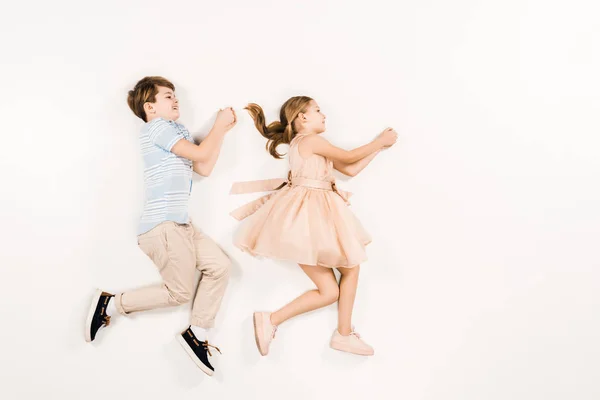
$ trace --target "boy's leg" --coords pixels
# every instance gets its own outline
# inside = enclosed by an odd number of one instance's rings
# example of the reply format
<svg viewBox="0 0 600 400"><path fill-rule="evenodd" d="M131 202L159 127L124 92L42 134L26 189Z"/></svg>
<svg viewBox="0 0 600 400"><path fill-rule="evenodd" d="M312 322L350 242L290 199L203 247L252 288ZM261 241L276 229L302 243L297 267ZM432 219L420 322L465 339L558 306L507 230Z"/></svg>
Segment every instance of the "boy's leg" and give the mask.
<svg viewBox="0 0 600 400"><path fill-rule="evenodd" d="M115 296L115 304L118 311L122 314L179 305L189 302L192 298L195 278L196 253L193 240L194 232L193 228L190 224L182 225L172 222L165 222L139 237L138 242L141 249L156 265L163 279L163 283L149 286L122 293Z"/></svg>
<svg viewBox="0 0 600 400"><path fill-rule="evenodd" d="M213 376L214 368L210 362L209 357L213 355L215 350L221 352L218 348L208 342L207 329L214 327L214 320L220 306L229 278L230 261L214 241L197 230L193 237L196 252L195 264L202 274L192 309L191 326L178 336L178 340L184 349L200 369L207 374Z"/></svg>
<svg viewBox="0 0 600 400"><path fill-rule="evenodd" d="M202 275L198 287L192 310L191 325L197 326L206 329L214 327L214 321L219 309L229 280L230 260L213 240L196 229L193 237L196 253L196 268L201 271Z"/></svg>

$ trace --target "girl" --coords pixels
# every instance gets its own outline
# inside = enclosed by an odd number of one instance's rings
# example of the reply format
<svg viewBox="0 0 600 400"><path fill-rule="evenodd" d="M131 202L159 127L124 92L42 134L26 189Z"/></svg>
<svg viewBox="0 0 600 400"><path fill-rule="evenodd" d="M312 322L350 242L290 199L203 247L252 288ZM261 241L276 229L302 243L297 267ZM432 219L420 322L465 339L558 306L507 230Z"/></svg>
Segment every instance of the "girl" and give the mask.
<svg viewBox="0 0 600 400"><path fill-rule="evenodd" d="M276 148L281 144L290 144L289 156L290 170L287 181L280 179L235 183L232 188L232 194L275 190L269 194L232 212L233 216L239 220L249 217L241 227L234 240L236 246L252 255L297 262L318 289L306 292L276 312L254 312L255 339L261 356L268 354L270 344L279 325L294 316L338 302L338 326L331 339L330 348L361 355L374 355L374 350L354 331L351 320L359 273L359 265L366 260L365 246L372 240L347 205L348 193L337 189L332 173L334 169L353 177L364 169L382 149L392 146L396 142L397 134L392 128L385 129L373 142L350 151L335 147L319 135L325 131L325 116L315 101L308 96L291 97L281 106L280 119L266 126L264 112L258 104L249 104L246 108L252 117L259 132L266 138L268 151L275 158L283 158ZM337 268L341 276L339 286L332 269Z"/></svg>

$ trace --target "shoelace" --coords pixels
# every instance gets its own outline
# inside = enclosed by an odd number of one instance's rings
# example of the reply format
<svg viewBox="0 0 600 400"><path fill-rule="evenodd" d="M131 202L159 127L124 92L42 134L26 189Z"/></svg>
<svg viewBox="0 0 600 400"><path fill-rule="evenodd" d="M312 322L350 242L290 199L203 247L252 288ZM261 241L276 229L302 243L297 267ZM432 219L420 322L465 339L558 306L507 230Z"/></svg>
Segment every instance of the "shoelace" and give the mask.
<svg viewBox="0 0 600 400"><path fill-rule="evenodd" d="M110 324L111 317L109 315L105 315L104 314L103 319L102 323L106 326L109 326Z"/></svg>
<svg viewBox="0 0 600 400"><path fill-rule="evenodd" d="M275 335L277 331L277 326L273 326L273 330L272 332L271 339L274 339L275 337Z"/></svg>
<svg viewBox="0 0 600 400"><path fill-rule="evenodd" d="M210 357L211 356L212 358L212 352L211 354L210 347L216 349L221 355L222 353L219 348L215 346L208 343L208 340L201 342L203 347L206 349Z"/></svg>
<svg viewBox="0 0 600 400"><path fill-rule="evenodd" d="M353 325L352 328L350 335L352 335L358 338L359 339L361 339L361 337L359 333L355 331L355 327Z"/></svg>

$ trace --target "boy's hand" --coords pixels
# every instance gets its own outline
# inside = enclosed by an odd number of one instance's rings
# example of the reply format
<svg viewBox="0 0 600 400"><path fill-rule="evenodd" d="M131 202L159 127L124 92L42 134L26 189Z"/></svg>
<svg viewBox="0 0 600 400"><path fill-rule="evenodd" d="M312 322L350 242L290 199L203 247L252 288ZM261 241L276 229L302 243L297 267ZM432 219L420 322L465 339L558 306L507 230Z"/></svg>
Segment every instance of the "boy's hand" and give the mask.
<svg viewBox="0 0 600 400"><path fill-rule="evenodd" d="M237 122L237 118L235 112L232 107L228 107L220 110L217 115L216 120L214 124L214 127L225 132L229 131Z"/></svg>

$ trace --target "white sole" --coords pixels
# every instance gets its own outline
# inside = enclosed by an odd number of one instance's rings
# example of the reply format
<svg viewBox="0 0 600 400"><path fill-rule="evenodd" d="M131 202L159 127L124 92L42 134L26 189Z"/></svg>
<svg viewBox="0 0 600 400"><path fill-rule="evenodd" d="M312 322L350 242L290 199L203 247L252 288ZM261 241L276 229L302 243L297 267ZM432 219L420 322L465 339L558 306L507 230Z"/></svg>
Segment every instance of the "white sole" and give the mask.
<svg viewBox="0 0 600 400"><path fill-rule="evenodd" d="M256 344L260 354L263 356L266 356L268 352L264 351L261 346L259 337L263 337L262 327L263 327L262 315L260 313L256 312L253 315L254 331Z"/></svg>
<svg viewBox="0 0 600 400"><path fill-rule="evenodd" d="M330 347L335 350L362 356L372 356L374 355L374 351L365 351L355 350L350 346L343 345L336 342L330 342Z"/></svg>
<svg viewBox="0 0 600 400"><path fill-rule="evenodd" d="M97 305L103 292L101 290L97 289L94 294L90 308L88 314L86 321L85 332L85 339L88 343L92 341L91 334L91 326Z"/></svg>
<svg viewBox="0 0 600 400"><path fill-rule="evenodd" d="M213 376L214 371L209 368L202 363L198 358L191 347L188 344L182 336L181 334L177 336L177 340L179 343L194 362L203 372L210 376Z"/></svg>

